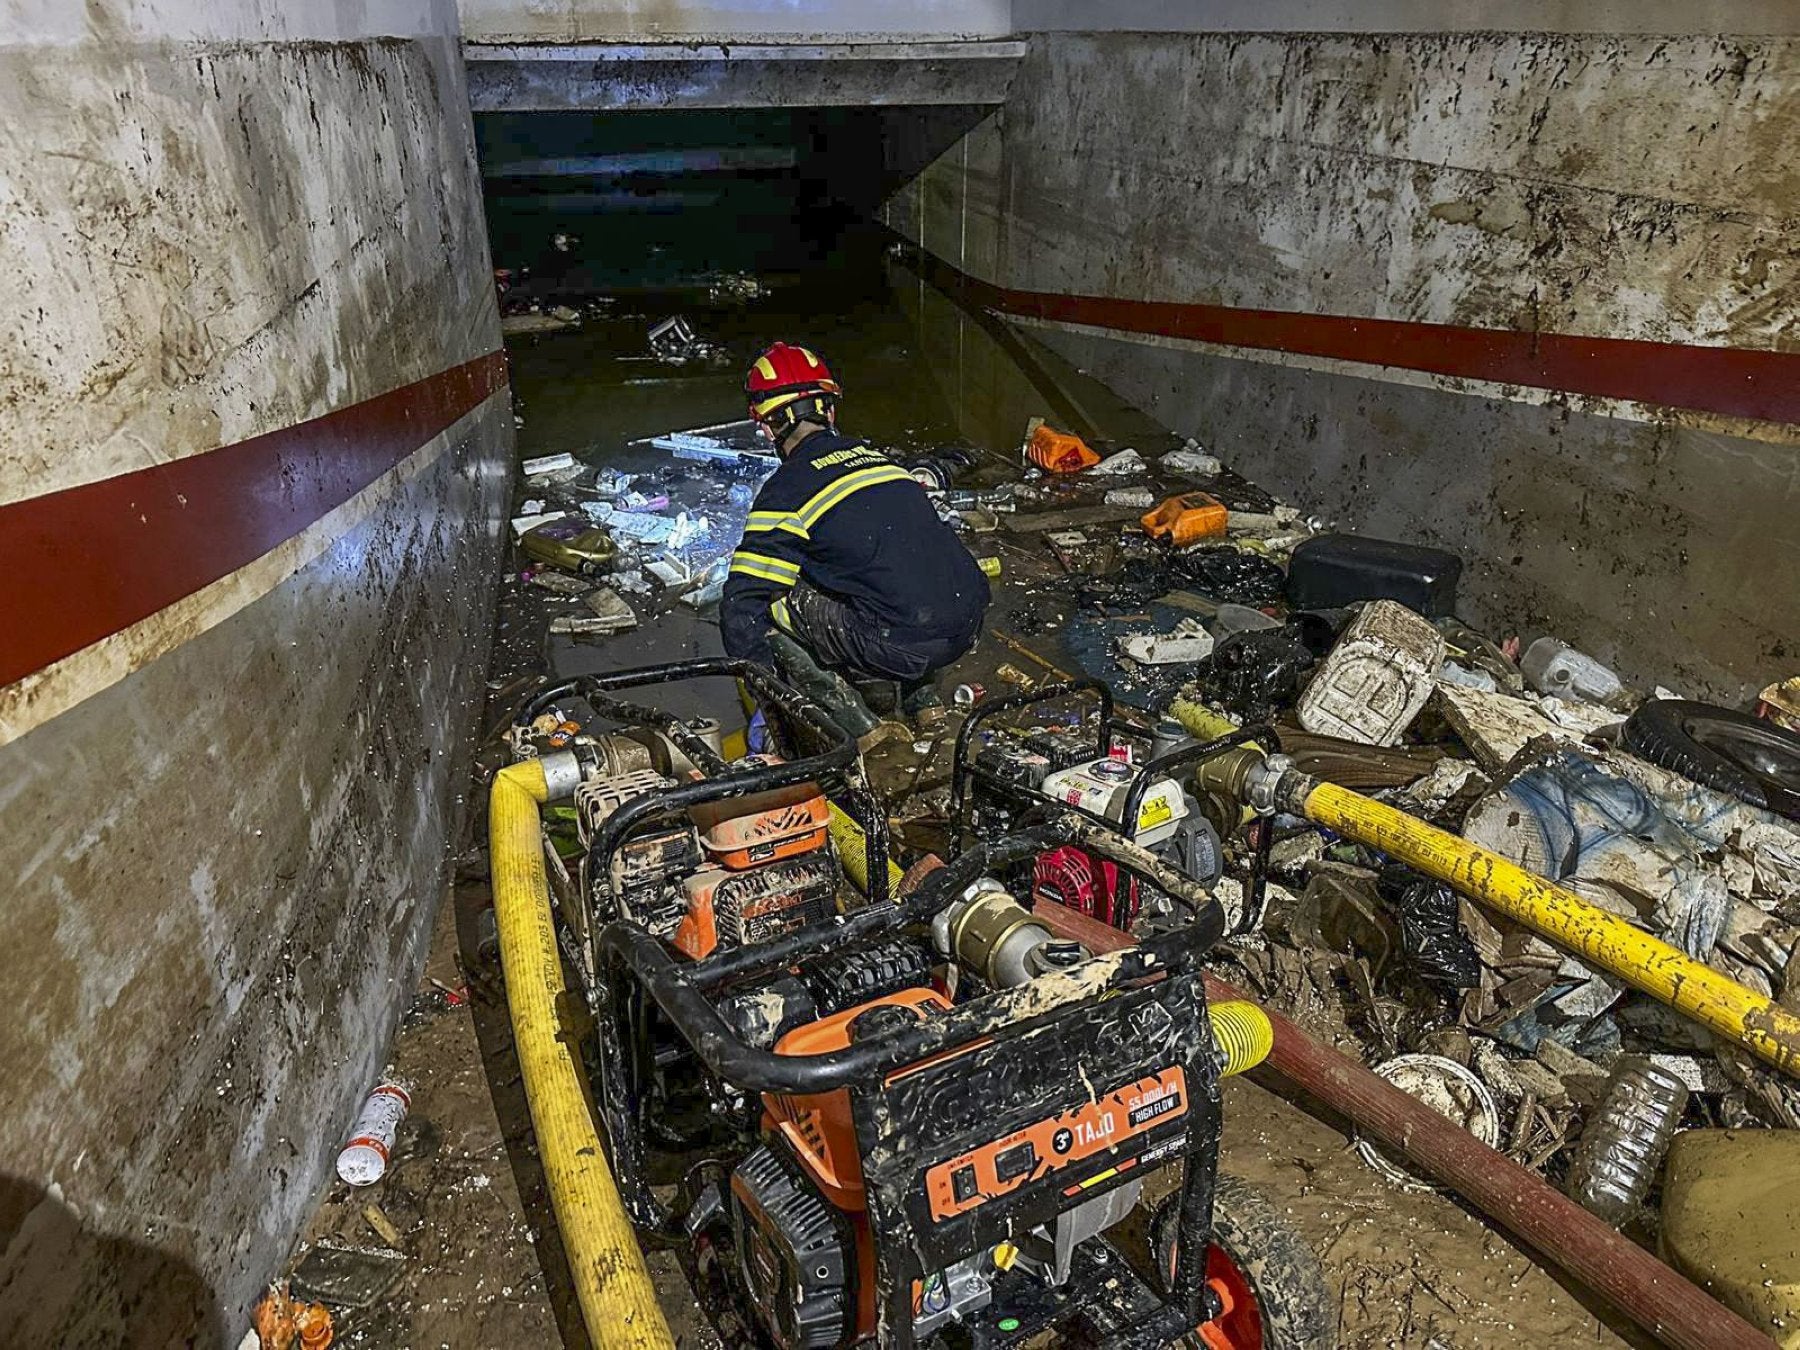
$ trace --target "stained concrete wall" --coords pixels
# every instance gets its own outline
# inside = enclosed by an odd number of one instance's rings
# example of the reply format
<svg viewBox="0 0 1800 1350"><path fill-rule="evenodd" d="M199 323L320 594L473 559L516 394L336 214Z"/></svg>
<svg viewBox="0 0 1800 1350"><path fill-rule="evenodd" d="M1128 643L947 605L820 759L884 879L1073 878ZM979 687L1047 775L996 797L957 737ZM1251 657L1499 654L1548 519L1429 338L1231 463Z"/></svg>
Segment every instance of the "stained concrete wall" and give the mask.
<svg viewBox="0 0 1800 1350"><path fill-rule="evenodd" d="M428 389L500 346L451 0L375 0L356 6L277 6L238 0L94 1L84 6L5 0L0 9L0 246L10 274L0 307L0 530L89 513L95 534L37 541L82 572L94 539L130 537L108 485L130 483L145 539L109 560L114 577L162 576L169 551L195 551L282 511L311 480L347 483L330 510L167 606L0 688L0 934L9 955L0 1162L0 1339L18 1346L235 1343L255 1294L289 1249L408 996L458 820L472 714L480 695L512 430L505 391L473 395L437 434ZM20 644L25 579L0 575L0 634ZM176 470L205 483L216 464L232 495L222 504L171 496ZM273 436L280 447L253 476L229 478L248 438ZM371 483L345 477L376 441L400 447ZM76 615L117 603L99 589L69 598Z"/></svg>
<svg viewBox="0 0 1800 1350"><path fill-rule="evenodd" d="M889 223L983 279L1026 290L1787 351L1800 305L1790 147L1800 129L1800 45L1788 38L1517 34L1037 34L1004 108L889 204ZM1355 529L1455 547L1469 560L1465 610L1501 631L1558 632L1633 675L1731 699L1792 668L1800 614L1795 428L1236 348L1039 323L1036 335L1271 486Z"/></svg>
<svg viewBox="0 0 1800 1350"><path fill-rule="evenodd" d="M685 0L460 0L462 28L468 41L497 43L825 41L986 37L1001 36L1011 31L1011 0L908 0L904 3L885 3L881 0Z"/></svg>

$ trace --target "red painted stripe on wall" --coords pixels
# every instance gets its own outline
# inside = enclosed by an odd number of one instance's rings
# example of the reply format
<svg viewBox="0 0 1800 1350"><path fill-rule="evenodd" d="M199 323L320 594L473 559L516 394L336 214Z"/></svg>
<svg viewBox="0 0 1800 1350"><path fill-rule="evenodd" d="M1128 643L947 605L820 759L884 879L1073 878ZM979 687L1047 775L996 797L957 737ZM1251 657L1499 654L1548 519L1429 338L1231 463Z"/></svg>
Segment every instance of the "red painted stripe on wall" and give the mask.
<svg viewBox="0 0 1800 1350"><path fill-rule="evenodd" d="M349 500L501 388L507 380L505 352L495 351L416 382L318 417L228 446L0 507L0 685L10 684L134 623L242 568Z"/></svg>
<svg viewBox="0 0 1800 1350"><path fill-rule="evenodd" d="M1318 357L1782 423L1800 423L1800 353L1468 327L1301 312L1026 291L998 286L963 273L938 258L922 260L935 283L977 305L1005 314L1223 345Z"/></svg>

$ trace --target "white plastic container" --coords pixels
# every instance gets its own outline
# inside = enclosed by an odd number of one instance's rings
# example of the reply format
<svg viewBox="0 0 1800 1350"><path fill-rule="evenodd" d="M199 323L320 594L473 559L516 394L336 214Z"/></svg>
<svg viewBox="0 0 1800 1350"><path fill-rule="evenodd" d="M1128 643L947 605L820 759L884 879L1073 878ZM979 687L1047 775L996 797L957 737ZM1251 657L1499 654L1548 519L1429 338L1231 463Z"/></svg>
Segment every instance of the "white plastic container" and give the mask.
<svg viewBox="0 0 1800 1350"><path fill-rule="evenodd" d="M1623 683L1616 674L1598 661L1554 638L1546 636L1538 638L1525 651L1520 660L1520 668L1527 682L1541 693L1565 699L1574 699L1597 703L1611 703L1623 693Z"/></svg>
<svg viewBox="0 0 1800 1350"><path fill-rule="evenodd" d="M1422 709L1432 691L1443 662L1446 643L1434 625L1395 601L1379 600L1366 605L1339 638L1297 705L1297 717L1304 730L1376 746L1392 746Z"/></svg>
<svg viewBox="0 0 1800 1350"><path fill-rule="evenodd" d="M352 1128L349 1140L340 1152L337 1162L337 1172L342 1180L353 1186L372 1185L384 1175L395 1140L397 1128L410 1108L410 1094L407 1088L396 1082L384 1082L368 1096Z"/></svg>

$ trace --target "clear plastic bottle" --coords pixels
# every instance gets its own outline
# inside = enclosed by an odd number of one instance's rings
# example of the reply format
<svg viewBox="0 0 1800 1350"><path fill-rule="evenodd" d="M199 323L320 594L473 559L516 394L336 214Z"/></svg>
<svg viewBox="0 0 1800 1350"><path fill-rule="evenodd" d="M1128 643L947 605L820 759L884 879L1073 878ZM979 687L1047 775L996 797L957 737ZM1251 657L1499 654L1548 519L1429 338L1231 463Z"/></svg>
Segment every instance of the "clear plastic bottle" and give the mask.
<svg viewBox="0 0 1800 1350"><path fill-rule="evenodd" d="M1589 1211L1617 1228L1635 1215L1656 1176L1686 1108L1689 1090L1676 1075L1643 1058L1624 1057L1615 1069L1605 1097L1588 1122L1577 1145L1567 1183L1568 1194Z"/></svg>

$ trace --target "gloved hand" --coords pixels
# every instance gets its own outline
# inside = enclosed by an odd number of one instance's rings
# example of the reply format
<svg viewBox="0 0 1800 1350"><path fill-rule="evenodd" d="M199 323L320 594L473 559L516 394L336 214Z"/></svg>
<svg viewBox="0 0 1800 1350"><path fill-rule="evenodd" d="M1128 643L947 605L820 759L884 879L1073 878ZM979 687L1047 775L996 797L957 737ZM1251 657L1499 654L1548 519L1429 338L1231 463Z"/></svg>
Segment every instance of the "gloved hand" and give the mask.
<svg viewBox="0 0 1800 1350"><path fill-rule="evenodd" d="M755 754L769 753L772 749L770 730L763 711L759 706L751 715L746 732L746 745L749 752Z"/></svg>

